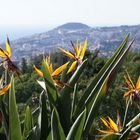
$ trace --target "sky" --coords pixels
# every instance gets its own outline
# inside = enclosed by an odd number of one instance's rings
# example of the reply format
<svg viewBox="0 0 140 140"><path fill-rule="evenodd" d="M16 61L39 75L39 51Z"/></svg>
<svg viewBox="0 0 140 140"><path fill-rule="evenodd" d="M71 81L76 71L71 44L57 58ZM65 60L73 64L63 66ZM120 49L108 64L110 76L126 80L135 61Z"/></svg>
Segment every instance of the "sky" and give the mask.
<svg viewBox="0 0 140 140"><path fill-rule="evenodd" d="M131 25L140 24L140 0L0 0L0 38L1 36L1 31L3 35L3 33L10 32L11 34L15 34L12 32L18 33L22 35L26 35L37 32L40 32L51 29L59 25L69 22L81 22L89 25L94 27L95 26L104 26L127 25Z"/></svg>

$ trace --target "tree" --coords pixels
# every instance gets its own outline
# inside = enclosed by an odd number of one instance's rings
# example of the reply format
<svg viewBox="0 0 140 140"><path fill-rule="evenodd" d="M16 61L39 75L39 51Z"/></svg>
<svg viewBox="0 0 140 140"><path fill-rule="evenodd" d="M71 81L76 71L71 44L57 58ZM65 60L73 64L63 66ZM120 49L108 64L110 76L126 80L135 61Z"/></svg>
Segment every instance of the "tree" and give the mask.
<svg viewBox="0 0 140 140"><path fill-rule="evenodd" d="M28 72L28 67L27 62L25 58L22 58L21 65L21 69L23 73L24 73Z"/></svg>

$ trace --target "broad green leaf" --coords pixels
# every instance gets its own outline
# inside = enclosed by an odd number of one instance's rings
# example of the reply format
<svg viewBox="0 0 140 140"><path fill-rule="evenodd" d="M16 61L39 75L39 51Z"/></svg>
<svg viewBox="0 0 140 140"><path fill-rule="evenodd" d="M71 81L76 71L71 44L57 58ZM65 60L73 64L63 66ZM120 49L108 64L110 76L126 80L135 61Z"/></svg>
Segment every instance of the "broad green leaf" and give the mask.
<svg viewBox="0 0 140 140"><path fill-rule="evenodd" d="M15 94L14 82L14 78L12 76L11 85L11 86L9 94L9 140L22 140L21 128L19 118L17 107L16 103Z"/></svg>
<svg viewBox="0 0 140 140"><path fill-rule="evenodd" d="M52 136L52 140L66 140L66 138L62 127L59 119L59 116L56 109L53 109L52 115L51 118L51 128Z"/></svg>
<svg viewBox="0 0 140 140"><path fill-rule="evenodd" d="M47 93L48 99L50 104L55 104L57 100L58 96L57 90L54 84L54 82L51 75L50 74L49 70L45 62L46 61L43 61L42 68L42 70L45 82ZM51 105L50 106L51 108Z"/></svg>
<svg viewBox="0 0 140 140"><path fill-rule="evenodd" d="M23 136L23 140L25 139L26 140L26 138L29 134L31 130L33 127L33 122L31 110L29 106L27 106L25 112L25 118L24 125Z"/></svg>
<svg viewBox="0 0 140 140"><path fill-rule="evenodd" d="M87 60L84 60L82 64L80 66L79 65L77 69L72 76L68 82L68 85L70 86L65 86L61 91L61 92L60 96L61 94L60 98L62 99L66 99L64 98L67 97L73 90L75 84L75 82L76 84L79 79L82 73L86 66L87 62Z"/></svg>
<svg viewBox="0 0 140 140"><path fill-rule="evenodd" d="M92 125L93 121L97 115L99 108L100 105L103 100L104 99L108 89L110 85L111 80L112 82L112 78L116 73L116 69L117 71L119 66L120 67L125 57L133 42L123 51L123 52L117 60L117 61L112 67L112 68L107 75L105 80L102 81L102 83L103 83L99 89L99 90L96 95L95 98L92 99L88 98L89 101L87 101L86 106L89 112L88 113L88 114L84 130L85 131L85 135L88 135L88 131L89 132ZM92 95L95 92L91 92Z"/></svg>
<svg viewBox="0 0 140 140"><path fill-rule="evenodd" d="M67 73L68 74L75 70L75 69L77 65L77 61L74 61L71 65Z"/></svg>
<svg viewBox="0 0 140 140"><path fill-rule="evenodd" d="M40 96L40 112L38 122L39 129L38 127L40 134L40 138L41 140L45 140L47 137L49 133L48 124L48 119L47 110L46 101L46 97L43 91Z"/></svg>
<svg viewBox="0 0 140 140"><path fill-rule="evenodd" d="M46 140L48 135L49 135L50 131L50 129L48 125L48 118L47 111L46 100L46 96L44 92L45 91L43 91L40 96L40 107L35 110L32 114L33 116L39 111L38 123L37 124L32 130L29 135L27 139L28 140L33 140L31 139L36 140Z"/></svg>
<svg viewBox="0 0 140 140"><path fill-rule="evenodd" d="M79 65L77 69L72 76L68 82L68 83L60 92L60 96L59 105L57 109L58 109L60 113L59 112L61 123L65 131L65 134L68 133L70 127L70 123L71 107L71 93L72 91L73 93L75 82L76 84L79 79L83 71L86 66L87 62L87 60L84 60L82 64L80 66Z"/></svg>
<svg viewBox="0 0 140 140"><path fill-rule="evenodd" d="M67 72L73 61L71 60L67 66L64 70L61 75L61 79L62 83L67 83L69 75L68 76Z"/></svg>
<svg viewBox="0 0 140 140"><path fill-rule="evenodd" d="M37 107L32 113L33 122L36 122L38 120L39 110L40 112L40 107ZM21 123L21 129L24 125L24 121L25 121L24 119Z"/></svg>
<svg viewBox="0 0 140 140"><path fill-rule="evenodd" d="M57 76L60 75L61 72L64 71L64 68L65 70L69 62L68 62L64 64L59 67L55 70L53 72L51 75L53 76Z"/></svg>
<svg viewBox="0 0 140 140"><path fill-rule="evenodd" d="M126 47L126 45L128 41L129 35L127 36L126 37L118 48L115 52L113 56L108 60L104 66L93 80L89 86L88 86L80 100L77 106L75 113L75 119L79 114L82 110L83 110L85 106L85 103L89 97L91 100L93 97L99 89L101 86L101 85L105 79L115 63L116 63L117 60L120 56ZM94 95L93 93L94 91Z"/></svg>
<svg viewBox="0 0 140 140"><path fill-rule="evenodd" d="M100 89L99 94L98 92L98 96L96 96L94 103L93 103L89 112L87 115L87 118L85 123L84 130L85 135L88 135L90 129L92 125L94 119L97 115L100 104L105 96L107 88L107 82L106 82L108 79L105 81L104 82L104 83ZM93 112L94 110L94 114Z"/></svg>
<svg viewBox="0 0 140 140"><path fill-rule="evenodd" d="M107 135L100 139L103 140L119 140L119 137L121 136L114 134L111 134Z"/></svg>
<svg viewBox="0 0 140 140"><path fill-rule="evenodd" d="M77 95L76 97L77 91L77 84L75 84L74 89L72 100L71 105L71 121L72 123L72 119L73 115L76 105L77 98L76 100Z"/></svg>
<svg viewBox="0 0 140 140"><path fill-rule="evenodd" d="M78 117L72 126L70 130L66 139L67 140L81 140L82 139L82 135L84 124L86 117L86 108Z"/></svg>

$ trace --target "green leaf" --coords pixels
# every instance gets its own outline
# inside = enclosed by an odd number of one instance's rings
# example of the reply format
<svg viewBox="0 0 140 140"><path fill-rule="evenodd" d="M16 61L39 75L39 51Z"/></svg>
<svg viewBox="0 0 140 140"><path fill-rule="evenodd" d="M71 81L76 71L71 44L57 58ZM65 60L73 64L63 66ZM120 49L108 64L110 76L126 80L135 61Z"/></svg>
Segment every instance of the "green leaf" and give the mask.
<svg viewBox="0 0 140 140"><path fill-rule="evenodd" d="M44 92L45 91L43 91L40 96L40 101L39 114L38 121L37 125L33 128L28 137L28 140L32 139L35 140L40 140L38 139L42 140L46 140L46 139L50 132L49 124L48 119L48 112L46 102L46 96Z"/></svg>
<svg viewBox="0 0 140 140"><path fill-rule="evenodd" d="M34 122L36 122L38 120L39 110L40 112L40 107L37 107L32 113L32 117ZM25 121L24 119L21 123L21 127L22 129L24 125L24 121Z"/></svg>
<svg viewBox="0 0 140 140"><path fill-rule="evenodd" d="M101 81L102 84L100 88L99 89L99 90L96 95L95 98L89 97L86 103L86 106L89 112L88 113L87 119L85 125L84 132L85 130L85 135L88 135L88 133L92 125L93 121L97 115L99 108L100 105L103 100L104 99L108 89L110 85L110 82L112 82L112 78L116 73L117 69L118 71L118 66L120 69L121 64L125 57L133 42L121 53L121 54L119 58L117 60L115 64L113 65L111 70L109 70L109 73L107 75L105 80L102 79L102 83ZM93 93L95 92L91 92L91 94L95 94L97 92Z"/></svg>
<svg viewBox="0 0 140 140"><path fill-rule="evenodd" d="M107 135L100 139L103 140L119 140L119 137L121 136L114 134L111 134Z"/></svg>
<svg viewBox="0 0 140 140"><path fill-rule="evenodd" d="M51 120L51 127L52 131L51 129L52 133L52 140L66 140L66 138L62 127L59 119L59 116L56 109L53 109Z"/></svg>
<svg viewBox="0 0 140 140"><path fill-rule="evenodd" d="M48 119L47 110L46 101L46 97L43 91L40 96L40 112L38 122L39 128L38 128L40 132L40 138L41 140L45 140L47 137L49 133L48 124Z"/></svg>
<svg viewBox="0 0 140 140"><path fill-rule="evenodd" d="M88 114L86 122L85 121L84 132L87 136L92 125L94 119L97 115L99 108L100 104L103 100L103 99L105 96L107 89L107 82L106 81L108 80L104 81L104 83L100 89L99 93L98 91L98 96L96 96L96 97L93 104L92 103L91 109L88 110L90 110Z"/></svg>
<svg viewBox="0 0 140 140"><path fill-rule="evenodd" d="M71 65L73 61L71 60L67 66L64 70L61 75L61 81L62 83L66 83L68 79L68 74L67 73L69 69L69 68Z"/></svg>
<svg viewBox="0 0 140 140"><path fill-rule="evenodd" d="M50 74L50 73L46 64L44 60L43 59L42 70L44 77L46 87L48 99L50 104L50 108L51 108L51 104L54 104L54 106L57 100L58 96L57 90L54 84L54 82L51 75Z"/></svg>
<svg viewBox="0 0 140 140"><path fill-rule="evenodd" d="M9 140L22 140L21 128L19 118L17 107L16 102L15 95L14 80L13 75L11 81L11 86L9 94Z"/></svg>
<svg viewBox="0 0 140 140"><path fill-rule="evenodd" d="M75 84L74 89L72 100L71 105L71 123L72 121L73 115L76 105L76 101L77 101L76 97L78 96L76 96L77 90L77 84Z"/></svg>
<svg viewBox="0 0 140 140"><path fill-rule="evenodd" d="M69 86L65 86L61 91L60 94L61 96L60 95L61 99L65 100L65 96L66 98L73 90L75 84L75 82L76 84L79 79L82 73L85 68L87 63L87 58L86 61L85 59L79 67L78 65L78 67L74 73L73 74L68 83Z"/></svg>
<svg viewBox="0 0 140 140"><path fill-rule="evenodd" d="M88 101L86 100L90 98L90 100L94 98L92 97L95 96L95 95L101 86L101 85L106 78L108 74L112 68L114 64L115 64L117 60L123 52L126 47L126 45L128 41L129 35L126 36L126 37L118 48L115 52L113 56L108 60L104 66L93 80L89 86L88 86L80 100L77 106L75 113L75 118L77 117L84 108L85 106L85 102Z"/></svg>
<svg viewBox="0 0 140 140"><path fill-rule="evenodd" d="M24 126L23 135L23 139L26 139L27 135L28 136L34 125L33 124L32 114L29 106L26 107L25 116Z"/></svg>
<svg viewBox="0 0 140 140"><path fill-rule="evenodd" d="M82 73L86 66L87 62L87 60L84 60L82 64L79 66L70 79L68 83L69 84L65 86L60 92L60 97L59 104L58 108L57 108L60 113L59 112L61 123L65 131L65 134L67 134L70 128L70 123L71 107L71 93L72 91L73 93L75 82L76 84L79 79Z"/></svg>
<svg viewBox="0 0 140 140"><path fill-rule="evenodd" d="M78 117L72 126L70 130L66 139L67 140L81 140L82 139L82 135L84 124L86 117L86 108Z"/></svg>

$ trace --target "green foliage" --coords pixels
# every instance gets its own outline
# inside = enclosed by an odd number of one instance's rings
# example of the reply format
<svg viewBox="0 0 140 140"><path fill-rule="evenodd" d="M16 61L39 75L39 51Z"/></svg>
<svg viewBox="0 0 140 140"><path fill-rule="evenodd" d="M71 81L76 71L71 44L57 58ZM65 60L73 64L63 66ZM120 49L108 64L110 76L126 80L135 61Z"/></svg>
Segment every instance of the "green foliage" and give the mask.
<svg viewBox="0 0 140 140"><path fill-rule="evenodd" d="M78 65L76 70L68 76L67 72L73 60L69 64L62 74L61 76L57 76L53 77L47 64L44 59L42 63L42 67L38 65L43 73L43 77L39 78L40 84L43 88L38 86L36 81L38 77L34 72L31 72L31 65L26 63L26 62L23 58L22 63L22 69L24 74L19 78L15 78L16 82L14 88L14 79L12 75L12 79L9 74L7 78L11 79L11 86L9 96L2 96L0 102L0 108L4 118L3 119L2 127L4 131L6 137L10 140L78 140L83 140L90 139L90 137L96 137L95 125L95 121L99 120L99 115L104 113L108 109L108 107L112 108L112 106L107 102L111 100L118 103L120 101L114 101L116 96L113 92L119 89L120 84L117 80L122 80L122 76L126 68L129 65L135 62L135 65L139 65L139 55L133 56L135 55L129 53L130 57L126 59L125 58L133 42L133 41L128 45L129 34L117 49L112 57L106 62L101 58L97 58L98 51L94 53L86 52L86 59L82 61L78 60L74 60ZM140 115L139 114L135 117L130 119L127 117L126 125L123 126L121 130L115 131L113 131L113 134L105 135L101 140L114 140L125 139L130 137L131 133L135 132L139 130L139 125L137 121ZM23 109L20 114L26 116L19 119L19 115L17 107L16 99L17 97L17 102L26 102L31 105L31 109L29 106L26 106L25 113L23 113ZM55 62L55 66L58 67L58 63L61 59L57 53L56 58L51 59ZM118 71L120 72L115 83L117 84L111 87L117 87L109 89L111 86L111 84L116 77ZM138 69L135 67L130 71L130 75L131 74L136 71L135 76L139 75ZM57 79L57 82L61 83L63 87L57 87L54 78ZM108 122L111 129L118 126L114 124L114 123ZM32 97L32 100L38 99L39 103L34 102L35 106L30 102ZM67 57L62 57L63 62L67 61ZM125 59L125 63L121 70L120 67ZM125 107L122 110L123 114L128 111L124 111ZM96 129L99 127L96 121ZM127 59L132 59L129 63ZM38 97L41 92L39 100L36 96ZM112 92L112 94L108 95L109 92ZM77 52L81 49L77 48ZM26 74L27 70L28 68L29 72ZM86 86L88 82L90 86ZM33 99L32 95L36 95ZM114 116L113 108L112 113ZM122 108L121 106L118 108ZM35 109L35 111L31 111Z"/></svg>
<svg viewBox="0 0 140 140"><path fill-rule="evenodd" d="M21 65L21 69L23 74L24 73L28 72L29 69L28 68L27 62L25 58L22 58Z"/></svg>
<svg viewBox="0 0 140 140"><path fill-rule="evenodd" d="M58 113L56 109L54 108L52 112L51 121L51 128L52 140L57 140L55 139L60 140L65 140L66 139L65 136L63 129L61 125Z"/></svg>
<svg viewBox="0 0 140 140"><path fill-rule="evenodd" d="M21 81L19 78L15 78L15 82L16 88L15 86L16 96L17 102L19 103L23 102L21 103L26 103L29 98L33 95L35 95L41 92L41 88L40 87L37 83L36 81L37 77L38 76L34 73L31 74L27 73L28 74L24 74L21 78Z"/></svg>
<svg viewBox="0 0 140 140"><path fill-rule="evenodd" d="M70 93L73 91L75 83L77 82L81 75L83 70L86 66L86 64L87 60L84 60L83 62L77 69L72 76L68 82L68 85L70 86L65 86L60 92L60 98L58 110L60 111L60 117L61 115L60 119L62 119L61 122L62 120L62 125L65 129L66 133L68 133L67 131L69 130L70 126L70 120L71 110L71 106Z"/></svg>
<svg viewBox="0 0 140 140"><path fill-rule="evenodd" d="M25 112L24 126L23 135L23 140L27 140L26 139L28 136L28 134L32 129L34 125L33 123L32 114L31 110L29 106L27 106Z"/></svg>
<svg viewBox="0 0 140 140"><path fill-rule="evenodd" d="M11 82L11 86L9 94L9 138L7 139L12 140L22 140L22 137L20 124L19 117L17 109L16 101L15 96L14 81L13 77L12 76Z"/></svg>
<svg viewBox="0 0 140 140"><path fill-rule="evenodd" d="M40 139L46 139L46 138L49 134L48 130L47 132L48 128L48 125L49 121L48 123L49 119L47 119L48 117L48 113L46 103L46 96L43 91L40 96L40 112L38 120L38 126L40 134Z"/></svg>
<svg viewBox="0 0 140 140"><path fill-rule="evenodd" d="M51 108L52 104L56 105L55 104L58 98L58 95L57 90L54 84L54 82L52 78L48 68L45 62L46 61L43 61L42 68L43 73L46 87L47 91L48 100L49 100L50 107L52 110L52 106Z"/></svg>
<svg viewBox="0 0 140 140"><path fill-rule="evenodd" d="M83 136L83 129L86 117L86 108L78 117L75 121L70 130L67 137L67 140L81 140Z"/></svg>

